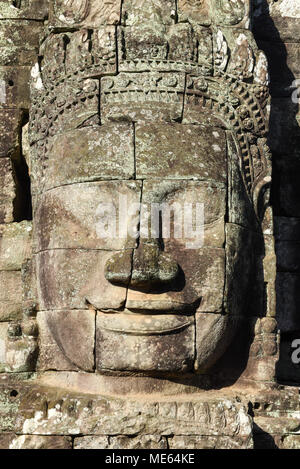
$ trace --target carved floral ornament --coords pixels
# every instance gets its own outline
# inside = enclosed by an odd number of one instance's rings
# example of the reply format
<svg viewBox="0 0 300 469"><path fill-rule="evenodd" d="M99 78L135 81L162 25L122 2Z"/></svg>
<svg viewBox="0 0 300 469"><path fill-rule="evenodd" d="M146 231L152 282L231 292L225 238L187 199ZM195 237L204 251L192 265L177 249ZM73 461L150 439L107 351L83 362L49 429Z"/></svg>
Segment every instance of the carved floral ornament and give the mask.
<svg viewBox="0 0 300 469"><path fill-rule="evenodd" d="M249 0L214 0L210 2L211 6L211 14L216 20L219 24L230 25L234 25L241 22L245 16L249 16Z"/></svg>
<svg viewBox="0 0 300 469"><path fill-rule="evenodd" d="M71 25L81 23L86 20L96 21L99 20L102 24L104 18L108 19L114 23L118 23L120 18L121 3L125 3L118 0L54 0L54 13L57 19L62 23ZM250 8L250 0L178 0L178 11L193 11L200 12L203 18L206 16L206 21L209 20L216 24L227 26L237 25L241 23L244 18L249 18ZM139 0L136 5L140 10L145 9L153 8L159 11L161 7L161 2L157 0ZM174 17L174 7L176 8L175 2L169 0L170 10L169 14L170 18ZM244 24L244 27L249 27L249 21Z"/></svg>
<svg viewBox="0 0 300 469"><path fill-rule="evenodd" d="M120 0L102 0L98 1L88 0L56 0L54 3L54 15L59 22L71 25L81 23L88 19L92 22L98 22L103 23L103 18L112 24L119 22L120 12Z"/></svg>
<svg viewBox="0 0 300 469"><path fill-rule="evenodd" d="M257 206L258 193L269 181L269 155L265 156L266 146L257 141L265 138L267 130L267 111L269 78L267 61L263 52L259 51L251 33L248 29L249 21L236 28L244 18L250 19L250 0L177 0L178 11L190 8L199 11L206 8L216 27L205 27L184 22L153 29L150 21L146 29L117 26L117 33L114 24L120 21L121 4L119 0L104 1L82 0L56 0L53 5L58 20L69 25L83 24L80 30L66 32L52 31L41 47L41 67L33 85L31 131L31 142L42 142L64 125L72 108L83 108L91 117L98 108L96 101L100 98L101 103L123 102L125 106L139 93L142 102L154 101L170 106L170 102L188 103L198 109L199 114L211 106L226 128L232 131L239 155L244 182L249 196ZM160 0L151 0L151 5L158 9L162 4ZM98 24L103 25L97 29L90 29L85 24ZM145 9L144 0L137 1L133 4ZM142 76L142 83L137 82L141 72L148 72ZM100 92L95 82L100 79L101 83ZM127 7L123 0L123 14ZM144 43L143 38L147 40L147 48ZM88 107L94 108L89 114ZM181 46L184 38L185 47Z"/></svg>

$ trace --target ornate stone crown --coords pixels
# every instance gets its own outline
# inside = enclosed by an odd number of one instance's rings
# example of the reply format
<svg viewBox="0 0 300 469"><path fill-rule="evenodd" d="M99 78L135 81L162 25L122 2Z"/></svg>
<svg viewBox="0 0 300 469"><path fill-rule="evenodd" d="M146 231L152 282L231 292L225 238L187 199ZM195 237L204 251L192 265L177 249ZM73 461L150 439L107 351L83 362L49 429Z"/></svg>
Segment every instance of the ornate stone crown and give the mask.
<svg viewBox="0 0 300 469"><path fill-rule="evenodd" d="M250 0L244 0L179 0L177 4L172 0L163 1L153 0L147 2L147 8L142 8L143 0L132 2L128 0L101 1L89 0L57 0L53 2L48 31L41 47L40 63L33 69L34 85L32 89L32 102L30 135L32 144L37 144L40 159L48 137L67 130L93 124L102 124L110 120L126 119L134 122L143 113L142 119L160 119L185 123L188 115L189 122L202 123L204 116L217 118L226 129L232 132L239 155L243 178L248 193L256 205L260 189L270 182L269 152L266 145L268 89L268 72L267 61L263 52L259 51L250 30ZM135 15L137 7L139 14Z"/></svg>

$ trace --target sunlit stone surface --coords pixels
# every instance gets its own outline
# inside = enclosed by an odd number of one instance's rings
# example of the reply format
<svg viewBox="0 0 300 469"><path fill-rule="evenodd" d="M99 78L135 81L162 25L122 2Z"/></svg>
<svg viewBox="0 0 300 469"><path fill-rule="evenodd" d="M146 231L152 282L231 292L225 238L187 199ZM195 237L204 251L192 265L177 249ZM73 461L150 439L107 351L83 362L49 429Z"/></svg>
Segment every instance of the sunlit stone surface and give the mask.
<svg viewBox="0 0 300 469"><path fill-rule="evenodd" d="M270 201L272 139L268 139L269 105L269 65L252 32L253 17L259 22L266 12L260 2L245 0L26 0L0 3L0 130L5 136L0 141L1 186L0 217L0 447L44 449L48 448L173 449L268 447L267 434L278 447L299 447L296 433L299 402L295 389L279 389L275 377L278 348L275 297L276 262ZM282 254L285 245L281 244L280 265L290 265L289 257ZM297 9L288 9L288 16L297 17Z"/></svg>

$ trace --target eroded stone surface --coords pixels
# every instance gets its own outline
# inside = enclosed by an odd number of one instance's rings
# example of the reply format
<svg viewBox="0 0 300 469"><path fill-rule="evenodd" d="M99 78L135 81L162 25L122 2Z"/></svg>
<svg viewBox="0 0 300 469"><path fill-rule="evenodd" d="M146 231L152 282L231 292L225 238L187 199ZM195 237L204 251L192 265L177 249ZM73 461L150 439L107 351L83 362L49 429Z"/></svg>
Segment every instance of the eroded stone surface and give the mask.
<svg viewBox="0 0 300 469"><path fill-rule="evenodd" d="M46 389L40 386L35 387L16 383L9 385L7 389L1 392L1 405L7 405L6 413L7 423L3 422L8 430L14 419L16 431L31 435L54 435L78 436L84 434L94 436L110 436L133 437L138 434L145 440L144 435L152 435L153 441L159 437L171 437L175 435L223 436L235 439L251 437L252 421L245 406L234 398L221 399L217 397L206 399L185 399L179 402L173 398L165 400L155 399L151 402L138 399L125 399L104 397L87 396L71 393L65 394L54 388L48 390L46 395L42 392ZM10 396L11 390L18 391L17 397ZM16 420L16 411L18 415Z"/></svg>
<svg viewBox="0 0 300 469"><path fill-rule="evenodd" d="M35 248L36 252L48 249L68 249L72 248L87 249L120 250L126 248L134 248L136 244L136 238L129 236L127 228L137 226L139 221L138 210L131 210L131 215L127 210L134 204L138 209L141 196L141 183L136 181L129 182L119 181L79 184L74 184L70 186L65 186L48 191L41 198L35 214Z"/></svg>
<svg viewBox="0 0 300 469"><path fill-rule="evenodd" d="M20 223L5 224L7 225L0 225L0 270L8 270L12 271L20 270L24 262L31 257L31 246L32 224L31 222L24 221Z"/></svg>
<svg viewBox="0 0 300 469"><path fill-rule="evenodd" d="M257 1L255 5L254 14L254 28L255 36L260 39L265 39L270 41L277 40L279 32L282 41L287 42L292 41L299 42L299 32L298 25L300 13L299 10L299 4L293 0L281 0L274 2L271 0L266 1L268 2Z"/></svg>
<svg viewBox="0 0 300 469"><path fill-rule="evenodd" d="M191 125L182 126L181 124L145 124L136 126L136 174L138 178L147 179L163 178L170 179L198 179L213 180L221 182L225 182L227 180L225 142L224 133L217 129L208 129L201 126Z"/></svg>
<svg viewBox="0 0 300 469"><path fill-rule="evenodd" d="M0 41L1 49L0 60L0 64L9 66L14 65L23 66L32 64L36 58L38 51L39 35L42 29L40 23L35 21L25 20L21 23L14 19L9 20L1 20Z"/></svg>
<svg viewBox="0 0 300 469"><path fill-rule="evenodd" d="M66 133L62 136L55 137L49 144L48 160L45 175L45 188L48 189L63 185L96 180L128 179L132 179L134 174L134 163L133 130L131 125L127 124L120 124L118 125L111 125L81 129L70 133Z"/></svg>
<svg viewBox="0 0 300 469"><path fill-rule="evenodd" d="M30 66L18 67L8 66L6 67L0 67L0 79L2 86L4 95L1 100L0 105L1 108L10 108L28 109L30 106L29 85L30 77Z"/></svg>
<svg viewBox="0 0 300 469"><path fill-rule="evenodd" d="M203 181L168 180L146 180L143 184L142 202L140 230L142 239L146 242L151 242L151 238L159 235L160 230L166 252L185 250L188 257L188 249L197 249L203 247L212 247L223 248L225 240L225 231L224 227L226 208L226 190L223 184ZM151 219L161 213L161 225L160 229ZM197 229L195 223L195 218L197 222Z"/></svg>
<svg viewBox="0 0 300 469"><path fill-rule="evenodd" d="M16 110L8 109L0 109L0 130L1 134L0 147L0 157L6 157L18 154L20 147L20 140L19 136L20 130L21 115L20 111ZM6 88L3 87L2 93L4 94L1 100L1 106L6 103Z"/></svg>
<svg viewBox="0 0 300 469"><path fill-rule="evenodd" d="M179 450L198 449L206 449L210 450L215 449L253 449L253 443L251 438L243 438L235 439L234 441L230 438L222 437L200 436L175 436L175 437L168 439L170 449L174 450L181 449Z"/></svg>
<svg viewBox="0 0 300 469"><path fill-rule="evenodd" d="M202 372L211 367L224 353L231 341L235 333L237 324L236 323L237 319L226 315L202 313L196 313L196 356L195 367L198 372Z"/></svg>
<svg viewBox="0 0 300 469"><path fill-rule="evenodd" d="M181 119L183 108L183 95L185 87L185 77L183 73L164 73L154 72L150 74L148 73L131 74L121 73L116 77L106 77L101 80L101 120L104 124L109 121L127 121L131 122L135 121L151 121L156 120L164 122L171 122Z"/></svg>
<svg viewBox="0 0 300 469"><path fill-rule="evenodd" d="M122 286L113 286L105 279L104 272L104 267L107 261L112 256L112 251L59 249L55 250L45 251L36 255L38 283L38 293L40 308L41 310L62 309L86 309L88 304L92 304L96 309L108 309L113 308L118 309L124 306L126 297L126 288ZM131 250L126 250L124 258L124 266L127 270L129 275L131 267Z"/></svg>
<svg viewBox="0 0 300 469"><path fill-rule="evenodd" d="M209 0L198 1L196 0L179 0L178 7L178 13L179 21L189 21L204 25L208 25L212 22L217 25L238 27L243 28L249 28L250 23L249 18L250 4L249 0L239 0L229 5L227 1Z"/></svg>
<svg viewBox="0 0 300 469"><path fill-rule="evenodd" d="M22 4L19 2L13 2L5 0L0 2L0 19L10 19L14 18L23 19L29 19L42 20L47 17L48 12L49 0L23 0Z"/></svg>
<svg viewBox="0 0 300 469"><path fill-rule="evenodd" d="M21 318L22 310L22 288L21 271L0 271L0 321L9 321Z"/></svg>
<svg viewBox="0 0 300 469"><path fill-rule="evenodd" d="M74 449L167 449L167 438L153 435L142 435L144 436L130 438L125 436L107 437L90 437L76 438L74 443Z"/></svg>
<svg viewBox="0 0 300 469"><path fill-rule="evenodd" d="M193 367L195 349L194 338L194 319L188 317L176 318L160 316L156 317L149 315L149 317L117 314L111 319L99 314L97 318L97 342L96 346L97 370L102 371L108 370L131 371L182 372L190 371Z"/></svg>
<svg viewBox="0 0 300 469"><path fill-rule="evenodd" d="M77 0L70 3L63 0L54 0L50 6L50 24L53 26L62 28L69 27L76 27L84 25L86 27L93 27L98 26L101 24L116 24L120 21L121 5L121 0Z"/></svg>
<svg viewBox="0 0 300 469"><path fill-rule="evenodd" d="M52 449L57 450L61 450L72 449L72 442L69 437L47 436L30 435L18 436L14 435L11 438L9 443L9 449L18 450L48 450ZM8 447L5 445L7 450Z"/></svg>
<svg viewBox="0 0 300 469"><path fill-rule="evenodd" d="M211 23L209 16L209 5L207 1L202 2L198 2L194 0L179 0L178 5L178 17L179 21L183 21L189 19L197 23L206 25Z"/></svg>
<svg viewBox="0 0 300 469"><path fill-rule="evenodd" d="M297 181L298 169L290 163L297 154L297 110L291 106L283 113L290 116L277 132L285 102L281 95L290 96L292 79L299 76L296 22L299 13L292 1L253 2L257 24L264 20L259 45L273 62L287 54L287 67L271 67L272 92L282 100L271 108L271 131L267 142L268 66L264 53L259 50L250 30L250 1L145 0L55 0L49 4L49 22L43 23L48 13L47 1L0 2L0 107L3 120L0 153L2 168L0 271L0 366L4 391L0 393L0 429L6 433L0 445L15 448L70 448L70 435L75 436L75 447L100 448L257 448L268 434L277 447L297 447L298 397L284 390L271 394L278 348L274 299L275 263L272 214L269 205L271 163L267 143L277 152L290 152L277 159L282 176L273 186L280 196L276 208L278 215L298 216L297 198L287 181ZM133 213L127 217L133 233L141 228L140 237L99 237L99 224L105 218L98 205L112 200L112 215L120 193L128 194L128 200L145 204L187 202L204 204L202 245L192 246L188 235L178 239L160 231L162 218L156 227L157 238L149 232L150 215ZM289 307L296 322L295 298L297 281L289 271L297 272L297 254L289 243L298 239L296 234L282 234L278 266L290 277L282 282L284 306L279 301L279 310ZM20 202L30 190L20 183L16 168L23 162L21 178L26 181L26 160L32 181L35 262L29 260L30 242L25 228L28 222L14 223L31 217ZM236 391L228 397L223 388L217 395L203 390L220 386L219 377L237 363L244 370L239 377L235 368L231 378L251 388L267 389L267 394ZM108 369L118 375L113 388L148 391L148 399L100 397L109 390L95 384ZM154 392L171 392L179 379L181 391L173 398L153 397ZM269 21L270 12L288 42L284 47ZM241 348L231 343L237 317L241 318L238 331ZM184 384L193 382L194 399L183 396ZM36 369L40 380L53 373L47 387L36 387ZM172 228L178 229L180 223L171 215ZM285 134L290 138L289 150L282 139ZM240 355L249 347L246 362ZM69 385L73 392L58 389ZM287 314L280 313L283 324ZM42 43L38 52L38 34Z"/></svg>
<svg viewBox="0 0 300 469"><path fill-rule="evenodd" d="M175 18L176 8L176 2L173 0L151 0L147 2L144 0L124 0L122 8L122 21L127 25L133 25L135 24L140 25L140 22L148 22L162 24L168 24L173 23Z"/></svg>
<svg viewBox="0 0 300 469"><path fill-rule="evenodd" d="M39 331L39 337L40 343L38 367L39 370L78 370L93 371L94 367L94 348L95 326L95 312L91 310L85 311L76 311L45 311L38 313L37 320Z"/></svg>
<svg viewBox="0 0 300 469"><path fill-rule="evenodd" d="M259 234L251 232L237 225L226 224L226 290L225 294L226 300L225 308L230 314L237 315L255 315L255 311L263 311L263 299L262 288L263 264L264 248L263 239ZM240 280L238 284L232 280L238 277Z"/></svg>
<svg viewBox="0 0 300 469"><path fill-rule="evenodd" d="M0 372L2 372L5 370L6 358L6 339L9 323L1 323L0 326Z"/></svg>
<svg viewBox="0 0 300 469"><path fill-rule="evenodd" d="M0 174L1 190L0 213L0 223L9 223L14 221L14 205L16 197L16 186L14 176L14 172L10 158L2 158L0 161Z"/></svg>
<svg viewBox="0 0 300 469"><path fill-rule="evenodd" d="M170 253L173 259L178 263L180 270L177 281L167 292L159 292L153 293L130 289L128 293L126 304L127 308L133 309L178 311L183 311L196 308L197 311L210 312L221 312L223 304L224 282L224 265L225 259L224 250L215 248L198 249L196 254L192 249L190 253L180 248L177 250L170 249ZM180 272L185 272L186 284L184 281Z"/></svg>
<svg viewBox="0 0 300 469"><path fill-rule="evenodd" d="M198 25L190 25L186 23L179 23L168 26L156 23L146 23L143 29L136 25L118 28L118 39L120 67L120 71L158 71L163 72L167 71L188 72L198 72L207 75L211 75L213 66L213 56L212 35L211 31Z"/></svg>

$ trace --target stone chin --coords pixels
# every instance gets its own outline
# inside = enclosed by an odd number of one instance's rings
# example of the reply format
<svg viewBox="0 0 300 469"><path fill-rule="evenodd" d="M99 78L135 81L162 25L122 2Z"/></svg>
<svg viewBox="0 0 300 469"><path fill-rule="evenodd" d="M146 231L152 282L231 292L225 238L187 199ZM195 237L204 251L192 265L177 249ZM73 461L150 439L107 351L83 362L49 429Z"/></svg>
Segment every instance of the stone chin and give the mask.
<svg viewBox="0 0 300 469"><path fill-rule="evenodd" d="M155 376L166 374L170 376L181 376L185 373L206 373L217 361L224 354L234 335L236 322L231 316L214 313L201 313L189 314L181 313L164 314L113 313L107 313L97 312L96 323L96 371L105 374L109 373L118 374L134 373ZM54 339L58 343L66 358L82 369L82 354L78 355L78 362L74 350L73 341L63 326L64 320L57 321L57 316L52 314L47 320ZM70 331L75 328L68 321L68 327Z"/></svg>
<svg viewBox="0 0 300 469"><path fill-rule="evenodd" d="M108 370L121 372L125 371L142 372L180 374L187 372L206 372L223 355L233 336L232 319L227 315L208 313L198 313L190 315L178 314L135 315L117 314L112 317L104 314L99 315L97 321L98 334L97 349L97 368L99 372Z"/></svg>

